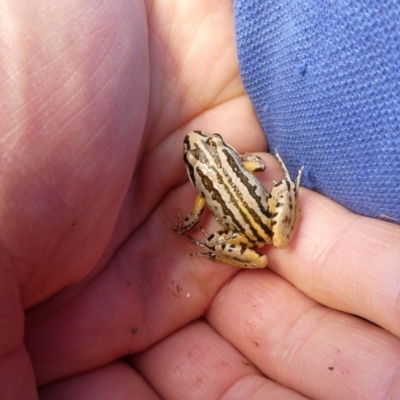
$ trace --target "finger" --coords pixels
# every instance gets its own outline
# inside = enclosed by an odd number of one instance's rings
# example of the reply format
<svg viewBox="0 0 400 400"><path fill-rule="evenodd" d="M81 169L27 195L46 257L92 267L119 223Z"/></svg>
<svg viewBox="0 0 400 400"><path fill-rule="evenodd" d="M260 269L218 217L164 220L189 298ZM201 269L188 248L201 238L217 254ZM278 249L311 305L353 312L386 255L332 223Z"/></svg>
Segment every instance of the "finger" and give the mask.
<svg viewBox="0 0 400 400"><path fill-rule="evenodd" d="M235 276L229 284L224 286L210 305L205 317L214 329L235 347L269 378L308 397L319 399L341 399L392 398L400 390L400 380L398 374L400 366L400 340L381 328L360 318L327 308L317 303L299 291L288 282L267 270L261 271L243 271Z"/></svg>
<svg viewBox="0 0 400 400"><path fill-rule="evenodd" d="M303 189L300 194L302 209L302 215L298 230L289 248L284 250L269 249L268 254L270 261L270 268L284 277L309 296L321 303L333 308L361 316L400 336L400 321L398 317L400 310L398 298L400 282L400 227L394 224L356 215L327 198Z"/></svg>
<svg viewBox="0 0 400 400"><path fill-rule="evenodd" d="M135 367L164 399L236 399L248 399L253 398L272 399L283 398L289 400L299 400L304 398L291 390L283 387L265 377L239 352L205 323L201 321L197 321L183 328L145 352L131 358Z"/></svg>
<svg viewBox="0 0 400 400"><path fill-rule="evenodd" d="M122 362L115 362L103 367L78 375L64 379L40 388L39 395L41 400L76 399L95 399L99 400L106 399L123 399L132 398L132 392L137 399L155 400L160 398L151 388L145 380L130 367Z"/></svg>
<svg viewBox="0 0 400 400"><path fill-rule="evenodd" d="M169 3L155 2L148 15L151 74L152 87L150 97L147 126L151 128L154 135L148 143L149 148L153 148L170 132L196 118L199 122L198 129L203 129L208 119L204 114L207 110L229 101L236 96L243 96L244 90L239 75L237 57L234 44L234 31L231 1L221 1L217 3L211 1L191 2L189 8L184 1L176 1L176 7L171 8ZM227 120L236 118L231 108ZM224 114L219 113L215 119L221 121ZM212 40L213 46L209 45Z"/></svg>

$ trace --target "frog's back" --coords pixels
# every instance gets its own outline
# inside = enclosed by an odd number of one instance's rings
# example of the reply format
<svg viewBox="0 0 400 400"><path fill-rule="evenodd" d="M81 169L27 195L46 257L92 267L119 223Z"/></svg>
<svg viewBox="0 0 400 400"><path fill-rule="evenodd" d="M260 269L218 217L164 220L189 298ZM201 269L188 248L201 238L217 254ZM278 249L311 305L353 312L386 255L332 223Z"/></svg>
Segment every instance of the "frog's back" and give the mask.
<svg viewBox="0 0 400 400"><path fill-rule="evenodd" d="M259 180L243 166L242 159L236 151L224 142L220 135L216 134L208 136L198 132L193 132L194 134L185 138L185 161L190 179L200 195L204 198L210 211L214 214L218 222L230 230L235 230L242 233L254 243L269 243L272 235L270 224L270 213L267 206L268 194Z"/></svg>

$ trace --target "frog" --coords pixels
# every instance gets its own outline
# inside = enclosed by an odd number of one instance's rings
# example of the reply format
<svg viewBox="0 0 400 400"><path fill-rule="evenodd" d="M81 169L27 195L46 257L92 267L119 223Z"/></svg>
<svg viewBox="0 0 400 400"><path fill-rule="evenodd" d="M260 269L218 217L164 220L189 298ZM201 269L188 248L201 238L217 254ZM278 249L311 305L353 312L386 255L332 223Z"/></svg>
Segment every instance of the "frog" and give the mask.
<svg viewBox="0 0 400 400"><path fill-rule="evenodd" d="M197 193L192 212L183 219L178 212L179 222L173 229L195 245L205 250L205 252L193 252L190 256L200 256L234 266L244 268L265 268L268 264L268 257L254 250L270 244L281 250L287 247L297 229L300 217L299 187L304 165L299 169L296 180L292 181L288 171L276 149L275 154L285 174L285 178L279 181L273 181L273 188L269 193L253 173L265 171L266 166L262 158L249 153L240 154L217 133L208 134L194 129L185 136L183 144L183 158L189 179ZM205 239L204 244L186 233L197 228L206 207L211 211L217 222L224 228L209 234L202 228Z"/></svg>

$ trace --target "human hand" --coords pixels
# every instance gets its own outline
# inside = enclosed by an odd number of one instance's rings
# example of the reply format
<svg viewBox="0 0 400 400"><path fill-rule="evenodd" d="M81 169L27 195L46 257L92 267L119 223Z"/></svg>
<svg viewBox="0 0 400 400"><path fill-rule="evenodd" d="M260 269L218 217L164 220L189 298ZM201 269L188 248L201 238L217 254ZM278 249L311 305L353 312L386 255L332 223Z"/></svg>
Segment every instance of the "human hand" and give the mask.
<svg viewBox="0 0 400 400"><path fill-rule="evenodd" d="M183 134L194 128L221 132L239 151L264 149L264 137L241 86L234 54L231 4L200 3L187 6L155 4L148 7L150 67L148 63L144 9L127 4L103 4L79 16L54 7L31 25L43 27L46 20L58 28L56 38L72 39L73 46L55 48L60 57L48 57L53 74L44 68L29 76L30 90L25 92L27 106L15 109L15 101L5 105L4 121L3 144L6 150L3 160L2 274L4 285L0 305L3 344L2 375L12 391L20 389L20 398L35 397L31 362L41 388L41 398L125 398L135 393L138 398L190 398L210 397L245 398L256 392L276 398L277 391L289 398L302 395L324 398L344 393L371 393L388 385L391 371L395 371L399 350L395 297L398 229L394 225L355 216L327 199L304 189L301 193L303 216L296 236L288 250L266 249L272 271L245 271L188 256L194 247L172 231L178 208L183 214L191 208L195 193L187 181L181 156ZM279 166L268 156L264 181L279 177ZM25 338L29 353L24 350L21 302L27 310ZM36 48L24 60L43 60L44 55ZM347 314L358 314L383 326L385 330ZM47 30L45 40L39 42L45 47L56 37ZM384 266L363 261L384 258ZM78 19L64 24L66 15ZM24 111L23 125L15 123ZM348 256L339 269L340 255ZM344 255L346 244L352 252ZM122 361L127 354L136 354Z"/></svg>
<svg viewBox="0 0 400 400"><path fill-rule="evenodd" d="M224 130L235 125L237 133L254 132L247 139L252 149L263 146L265 141L239 80L233 42L233 28L229 2L224 7L201 4L194 8L181 7L174 10L170 4L116 3L86 3L78 10L75 4L58 1L49 6L47 2L36 2L21 8L10 2L3 16L3 27L2 144L1 166L2 184L1 242L2 246L0 316L2 323L1 370L3 398L36 397L35 379L41 385L65 378L92 370L132 352L144 349L190 320L191 316L150 327L152 335L141 334L152 315L143 315L148 303L156 318L157 293L162 289L159 282L155 287L156 293L146 293L139 305L144 276L149 270L156 250L162 266L166 271L164 249L166 241L175 236L171 228L176 221L176 207L168 217L172 223L161 230L154 229L154 219L164 198L172 188L185 180L181 157L183 136L189 123ZM176 307L169 309L162 300L162 313L174 314ZM131 250L135 259L120 260ZM214 23L221 23L220 33L215 35ZM146 226L154 230L143 235ZM153 304L146 298L155 296ZM214 47L208 46L212 37Z"/></svg>

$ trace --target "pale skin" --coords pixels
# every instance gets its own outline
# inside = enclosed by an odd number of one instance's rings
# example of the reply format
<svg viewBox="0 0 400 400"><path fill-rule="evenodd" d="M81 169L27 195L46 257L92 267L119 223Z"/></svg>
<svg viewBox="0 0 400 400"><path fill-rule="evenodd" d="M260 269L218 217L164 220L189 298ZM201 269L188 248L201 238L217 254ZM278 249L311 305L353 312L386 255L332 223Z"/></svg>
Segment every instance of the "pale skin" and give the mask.
<svg viewBox="0 0 400 400"><path fill-rule="evenodd" d="M302 220L289 248L280 251L270 246L259 249L269 256L269 269L250 272L188 255L195 247L171 229L177 222L177 208L184 214L191 209L196 193L187 178L181 155L183 135L194 128L219 133L240 152L266 150L266 141L240 81L234 47L232 5L230 1L130 1L80 2L36 0L20 7L16 1L3 1L1 61L0 234L0 384L3 399L38 399L36 384L42 399L69 399L134 398L155 399L313 398L392 399L400 392L400 327L398 293L400 282L400 227L394 224L357 216L327 198L301 188ZM262 153L268 169L258 177L267 185L284 176L275 158ZM204 228L212 232L218 225L205 215Z"/></svg>

